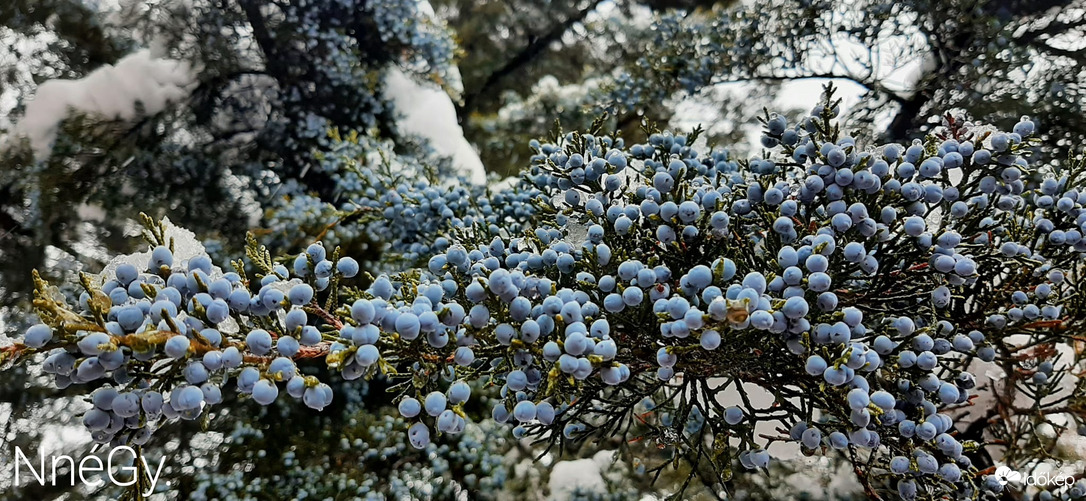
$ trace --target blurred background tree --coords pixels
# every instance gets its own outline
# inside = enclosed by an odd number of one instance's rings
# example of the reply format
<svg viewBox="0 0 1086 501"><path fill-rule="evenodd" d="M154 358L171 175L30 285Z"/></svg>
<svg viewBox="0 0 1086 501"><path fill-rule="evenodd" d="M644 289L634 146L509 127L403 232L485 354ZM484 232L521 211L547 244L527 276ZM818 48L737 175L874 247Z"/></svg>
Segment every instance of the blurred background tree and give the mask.
<svg viewBox="0 0 1086 501"><path fill-rule="evenodd" d="M1083 131L1086 2L1071 0L830 1L586 0L578 1L368 0L307 2L14 0L0 5L0 325L7 333L23 328L9 312L27 303L30 271L35 267L57 281L80 270L98 270L108 256L131 250L138 211L167 216L205 240L226 245L207 249L216 257L237 256L241 239L219 237L257 230L283 251L314 240L332 221L322 212L314 224L284 224L307 213L298 199L341 206L345 190L328 161L339 147L327 131L354 131L390 145L390 155L433 167L439 181L460 173L475 181L514 174L527 164L529 139L550 135L557 122L567 130L587 127L602 114L629 140L643 141L642 123L689 129L703 123L707 144L729 144L740 157L758 156L755 120L763 106L799 114L815 103L824 79L842 84L854 134L901 142L921 136L934 125L927 118L948 112L1008 128L1028 114L1043 133L1038 154L1058 160L1069 153L1071 133ZM189 459L170 470L180 497L334 497L348 486L391 497L500 497L502 492L539 495L547 472L516 465L534 453L509 439L504 430L482 428L444 446L457 454L406 451L387 407L375 408L371 397L364 408L349 399L322 415L277 406L255 413L250 402L236 402L206 423L187 423L190 440L155 444L160 449ZM4 446L48 443L71 450L86 449L85 438L69 432L70 407L85 404L40 383L40 375L21 372L0 386ZM627 481L638 467L591 459L594 449L577 464L622 475L591 488L620 498L634 491L667 493L667 482ZM339 244L373 268L381 259L382 246L363 233L337 235ZM58 498L65 489L9 494ZM381 393L381 389L352 387L351 392Z"/></svg>

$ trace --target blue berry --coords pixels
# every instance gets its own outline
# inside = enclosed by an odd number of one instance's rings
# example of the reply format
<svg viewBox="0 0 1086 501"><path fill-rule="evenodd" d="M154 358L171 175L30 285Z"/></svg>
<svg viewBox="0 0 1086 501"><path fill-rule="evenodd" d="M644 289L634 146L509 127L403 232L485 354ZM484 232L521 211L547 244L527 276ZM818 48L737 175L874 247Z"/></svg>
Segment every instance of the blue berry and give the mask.
<svg viewBox="0 0 1086 501"><path fill-rule="evenodd" d="M48 326L44 324L36 324L28 329L24 337L24 344L32 348L41 348L51 340L52 336L52 329ZM140 319L142 322L142 314Z"/></svg>

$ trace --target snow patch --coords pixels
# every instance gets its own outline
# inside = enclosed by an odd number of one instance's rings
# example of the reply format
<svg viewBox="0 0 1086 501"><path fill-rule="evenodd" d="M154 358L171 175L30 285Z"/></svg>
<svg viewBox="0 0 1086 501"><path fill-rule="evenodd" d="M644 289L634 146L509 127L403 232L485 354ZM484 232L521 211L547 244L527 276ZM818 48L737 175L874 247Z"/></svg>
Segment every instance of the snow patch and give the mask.
<svg viewBox="0 0 1086 501"><path fill-rule="evenodd" d="M463 130L459 124L454 103L448 94L435 84L417 82L394 66L388 69L385 78L385 96L402 116L398 124L403 131L427 139L438 154L451 158L458 171L469 178L473 183L482 184L486 182L486 173L478 154L464 136Z"/></svg>
<svg viewBox="0 0 1086 501"><path fill-rule="evenodd" d="M167 242L173 241L174 269L186 269L189 261L196 257L209 257L203 245L193 232L182 227L173 224L168 217L164 217L162 221L165 227L164 235ZM148 250L125 255L116 256L106 265L98 275L98 283L102 283L115 273L116 269L122 264L131 264L139 270L147 270L153 250ZM213 265L209 278L214 279L221 278L224 274L219 267Z"/></svg>
<svg viewBox="0 0 1086 501"><path fill-rule="evenodd" d="M138 117L137 103L141 103L143 114L154 114L163 111L169 103L184 99L195 86L196 78L188 63L178 60L152 57L150 50L144 49L125 56L115 65L106 65L97 69L82 79L57 79L46 81L39 86L34 97L27 105L25 114L16 127L16 135L27 137L37 159L48 158L60 124L73 110L106 118L130 121Z"/></svg>
<svg viewBox="0 0 1086 501"><path fill-rule="evenodd" d="M602 450L590 458L564 461L560 461L555 464L551 471L548 484L550 492L550 499L560 500L573 498L574 492L606 494L608 490L603 475L604 470L610 466L614 455L614 451Z"/></svg>

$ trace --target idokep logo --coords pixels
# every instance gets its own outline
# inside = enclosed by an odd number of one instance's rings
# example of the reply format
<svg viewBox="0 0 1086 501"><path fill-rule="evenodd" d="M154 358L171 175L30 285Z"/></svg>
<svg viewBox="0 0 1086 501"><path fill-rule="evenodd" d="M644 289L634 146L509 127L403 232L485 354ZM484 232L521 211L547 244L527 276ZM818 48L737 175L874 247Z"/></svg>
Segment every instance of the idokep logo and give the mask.
<svg viewBox="0 0 1086 501"><path fill-rule="evenodd" d="M996 469L994 474L999 481L1000 484L1004 486L1011 482L1021 482L1022 477L1021 473L1013 470L1006 466L1001 466Z"/></svg>
<svg viewBox="0 0 1086 501"><path fill-rule="evenodd" d="M1075 479L1071 475L1055 473L1050 475L1048 472L1044 472L1036 474L1024 475L1020 472L1013 470L1006 466L1000 466L995 470L994 475L1001 485L1005 486L1011 482L1024 484L1028 486L1064 486L1071 485Z"/></svg>

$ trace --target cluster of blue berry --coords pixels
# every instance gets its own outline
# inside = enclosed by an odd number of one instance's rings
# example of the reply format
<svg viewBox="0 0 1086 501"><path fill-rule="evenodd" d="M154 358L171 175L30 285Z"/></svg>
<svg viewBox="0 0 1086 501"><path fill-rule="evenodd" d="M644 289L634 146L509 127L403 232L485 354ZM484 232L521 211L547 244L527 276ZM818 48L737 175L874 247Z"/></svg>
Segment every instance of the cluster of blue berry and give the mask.
<svg viewBox="0 0 1086 501"><path fill-rule="evenodd" d="M738 163L722 152L698 152L692 136L658 133L631 147L607 135L571 133L531 146L536 153L519 189L532 194L515 234L484 208L476 225L458 213L470 191L408 184L369 197L389 221L377 231L390 240L433 229L434 243L408 249L427 259L425 268L376 278L365 291L338 285L359 273L358 262L313 243L286 268L252 242L248 254L264 274L252 279L220 271L199 255L177 266L166 247L155 247L145 268L118 265L101 286L86 280L87 292L76 309L57 301L41 285L36 303L41 320L16 349L51 349L44 368L63 386L111 376L120 389L98 389L84 421L99 441L146 441L151 424L177 417L192 420L221 399L220 385L233 377L240 392L267 406L281 389L317 410L333 399L327 384L298 373L296 362L320 357L345 378L400 378L398 405L411 445L425 449L436 434L460 434L466 430L472 380L498 386L492 419L515 424L513 435L565 441L619 433L650 396L658 419L637 419L661 441L696 462L712 456L720 475L733 460L750 470L768 466L771 442L794 442L805 454L845 453L870 489L894 489L903 499L1000 490L999 481L984 478L970 453L982 444L959 437L953 417L977 392L973 363L996 361L1029 372L1040 402L1058 370L1055 349L1036 350L1030 362L1011 354L1015 346L1054 348L1083 324L1078 276L1086 246L1086 190L1031 165L1022 156L1034 127L1026 118L1007 134L951 122L927 141L863 150L836 125L837 106L828 98L797 125L767 113L763 143L774 155ZM757 407L741 392L740 402L721 402L724 387L754 383L775 397L775 407ZM460 221L443 230L431 225L435 215ZM776 425L782 436L755 433L758 424Z"/></svg>

